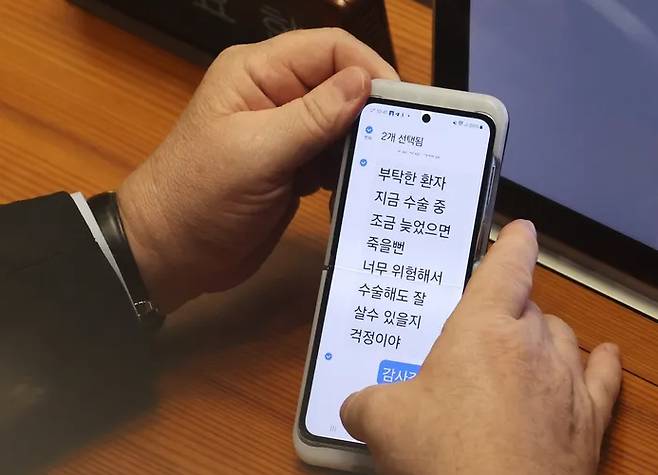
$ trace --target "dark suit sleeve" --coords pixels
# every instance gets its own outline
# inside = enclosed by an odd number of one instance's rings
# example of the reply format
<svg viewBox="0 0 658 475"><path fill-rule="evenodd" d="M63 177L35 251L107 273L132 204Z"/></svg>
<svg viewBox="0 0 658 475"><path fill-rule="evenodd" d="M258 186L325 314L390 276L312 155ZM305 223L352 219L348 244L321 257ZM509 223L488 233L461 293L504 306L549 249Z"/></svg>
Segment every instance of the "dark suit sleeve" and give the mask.
<svg viewBox="0 0 658 475"><path fill-rule="evenodd" d="M0 206L0 465L23 470L27 459L32 464L46 461L66 445L78 442L122 412L134 401L141 400L151 372L147 345L128 296L90 232L76 205L67 193L58 194Z"/></svg>

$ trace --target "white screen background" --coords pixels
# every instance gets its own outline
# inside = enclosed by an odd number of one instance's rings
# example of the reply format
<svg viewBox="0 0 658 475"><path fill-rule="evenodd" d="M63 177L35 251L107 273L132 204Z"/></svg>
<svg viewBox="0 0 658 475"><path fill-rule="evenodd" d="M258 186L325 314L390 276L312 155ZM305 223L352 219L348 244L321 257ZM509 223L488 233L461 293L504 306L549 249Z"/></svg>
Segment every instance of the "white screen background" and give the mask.
<svg viewBox="0 0 658 475"><path fill-rule="evenodd" d="M339 410L346 397L353 392L377 383L379 364L383 359L420 365L423 361L462 294L490 134L489 125L481 120L431 112L432 120L427 125L421 121L422 110L372 103L364 109L358 124L358 133L351 170L335 264L305 421L309 432L317 436L353 441L340 423ZM442 272L441 283L411 281L391 275L390 270L395 264ZM401 219L450 226L449 238L400 232ZM378 300L358 292L362 284L408 290L408 303L383 298ZM354 328L401 338L398 346L367 345L350 337ZM367 246L370 236L405 242L403 254L383 253ZM420 328L385 323L385 310L420 315ZM412 186L379 176L382 168L416 172L416 181ZM445 177L445 187L422 188L420 184L422 174ZM396 218L394 231L372 225L373 213ZM424 213L401 203L409 196L428 199L429 207ZM378 191L399 194L398 207L391 207L375 200ZM364 306L369 310L374 307L379 316L375 321L355 319L355 308ZM386 262L389 272L382 275L364 269L364 262ZM423 137L422 148L415 143L398 143L401 136ZM437 199L445 200L445 208L441 214L434 213L433 205ZM415 291L426 293L423 306L413 304ZM396 133L396 141L380 140L383 132ZM389 115L391 110L399 115Z"/></svg>

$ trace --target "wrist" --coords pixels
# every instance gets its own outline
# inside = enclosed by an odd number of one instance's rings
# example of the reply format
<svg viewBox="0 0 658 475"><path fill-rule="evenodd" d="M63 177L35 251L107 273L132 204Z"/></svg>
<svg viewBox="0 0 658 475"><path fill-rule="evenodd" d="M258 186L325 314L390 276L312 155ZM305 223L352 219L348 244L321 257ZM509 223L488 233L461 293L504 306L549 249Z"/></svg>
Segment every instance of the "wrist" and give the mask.
<svg viewBox="0 0 658 475"><path fill-rule="evenodd" d="M121 280L133 304L141 328L149 333L156 331L162 324L164 316L153 301L145 285L127 238L124 225L119 212L117 196L112 192L105 192L92 196L87 202L102 236L95 236L105 253L105 246L109 248L110 254L105 255L118 272Z"/></svg>
<svg viewBox="0 0 658 475"><path fill-rule="evenodd" d="M157 189L150 170L150 161L146 163L127 178L117 191L117 198L119 210L129 244L145 285L153 301L167 314L200 293L195 288L194 279L187 275L186 266L182 259L182 246L177 243L176 237L180 235L171 219L166 214L166 197Z"/></svg>

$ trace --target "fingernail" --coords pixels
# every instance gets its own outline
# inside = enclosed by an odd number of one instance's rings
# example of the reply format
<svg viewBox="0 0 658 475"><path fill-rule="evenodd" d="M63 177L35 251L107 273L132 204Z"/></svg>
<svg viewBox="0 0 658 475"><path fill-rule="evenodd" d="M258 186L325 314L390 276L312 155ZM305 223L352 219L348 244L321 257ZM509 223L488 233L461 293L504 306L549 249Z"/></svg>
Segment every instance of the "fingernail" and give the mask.
<svg viewBox="0 0 658 475"><path fill-rule="evenodd" d="M336 74L333 79L333 86L342 94L345 101L350 102L356 99L361 99L364 93L367 79L364 70L358 67L349 67Z"/></svg>
<svg viewBox="0 0 658 475"><path fill-rule="evenodd" d="M606 343L605 346L606 351L607 351L613 354L618 357L620 354L620 350L618 345L614 343Z"/></svg>
<svg viewBox="0 0 658 475"><path fill-rule="evenodd" d="M536 230L536 229L533 222L528 220L522 220L522 221L527 228L532 232L532 234L536 236L537 235Z"/></svg>

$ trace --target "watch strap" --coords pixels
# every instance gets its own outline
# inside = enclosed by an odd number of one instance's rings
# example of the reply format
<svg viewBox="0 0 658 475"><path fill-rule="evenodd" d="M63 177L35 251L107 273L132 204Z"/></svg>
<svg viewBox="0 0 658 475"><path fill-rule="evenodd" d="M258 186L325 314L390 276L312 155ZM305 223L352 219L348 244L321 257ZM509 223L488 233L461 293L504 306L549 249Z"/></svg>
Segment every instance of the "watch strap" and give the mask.
<svg viewBox="0 0 658 475"><path fill-rule="evenodd" d="M164 318L155 304L151 301L128 241L120 214L116 194L112 192L105 192L96 195L88 200L88 204L112 253L132 299L135 310L142 326L148 331L155 331L162 325Z"/></svg>

